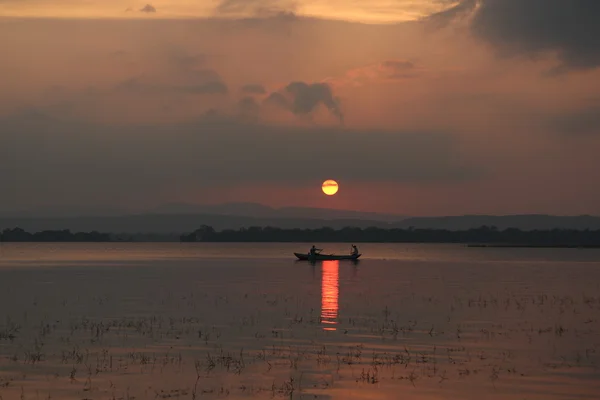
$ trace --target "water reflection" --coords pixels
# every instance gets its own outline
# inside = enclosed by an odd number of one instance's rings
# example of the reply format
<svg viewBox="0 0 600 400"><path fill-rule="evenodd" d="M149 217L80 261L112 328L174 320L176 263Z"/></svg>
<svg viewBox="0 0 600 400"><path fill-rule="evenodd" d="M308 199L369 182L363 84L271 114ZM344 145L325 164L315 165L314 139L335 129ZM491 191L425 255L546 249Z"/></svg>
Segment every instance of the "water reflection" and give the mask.
<svg viewBox="0 0 600 400"><path fill-rule="evenodd" d="M334 260L332 261L323 261L322 266L322 288L321 321L325 325L323 329L326 330L336 330L337 319L338 315L339 285L339 261Z"/></svg>

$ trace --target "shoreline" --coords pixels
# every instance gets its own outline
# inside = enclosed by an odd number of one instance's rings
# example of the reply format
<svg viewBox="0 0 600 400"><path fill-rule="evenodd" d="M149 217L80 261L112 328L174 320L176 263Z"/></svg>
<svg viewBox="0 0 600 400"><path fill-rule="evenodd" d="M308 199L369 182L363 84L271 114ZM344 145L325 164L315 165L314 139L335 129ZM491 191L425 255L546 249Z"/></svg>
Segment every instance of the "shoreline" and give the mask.
<svg viewBox="0 0 600 400"><path fill-rule="evenodd" d="M600 249L600 245L573 244L509 244L498 244L490 243L488 244L467 244L466 248L467 247L474 248L562 248L585 249Z"/></svg>
<svg viewBox="0 0 600 400"><path fill-rule="evenodd" d="M353 244L378 243L431 244L453 244L476 248L600 248L600 230L579 230L559 229L526 231L513 228L502 230L492 227L484 226L473 229L452 231L441 229L392 229L347 227L339 229L325 227L317 229L286 229L271 227L252 227L235 230L217 230L210 226L204 225L194 231L186 233L158 233L142 232L134 233L93 231L89 232L73 232L68 229L58 230L48 230L31 233L20 228L4 229L0 234L0 242L8 243L13 242L46 243L52 242L69 243L154 243L158 242L225 243L344 243Z"/></svg>

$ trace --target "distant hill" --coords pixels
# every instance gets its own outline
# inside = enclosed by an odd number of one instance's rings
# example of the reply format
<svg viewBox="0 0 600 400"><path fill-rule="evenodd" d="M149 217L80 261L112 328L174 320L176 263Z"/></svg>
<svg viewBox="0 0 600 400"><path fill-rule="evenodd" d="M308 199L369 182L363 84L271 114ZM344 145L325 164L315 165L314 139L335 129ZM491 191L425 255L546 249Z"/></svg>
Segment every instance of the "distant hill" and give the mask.
<svg viewBox="0 0 600 400"><path fill-rule="evenodd" d="M38 208L34 209L8 212L0 212L0 219L7 218L62 218L88 216L102 217L107 216L117 216L130 214L125 210L108 207L91 207L83 205L84 206L62 206Z"/></svg>
<svg viewBox="0 0 600 400"><path fill-rule="evenodd" d="M585 215L577 216L525 215L507 215L503 216L475 215L437 217L415 217L407 218L395 215L345 210L295 207L275 208L253 203L235 203L212 205L198 205L179 203L161 205L146 213L132 214L116 209L87 209L83 206L71 209L63 207L0 216L0 229L19 227L31 232L66 229L85 232L96 230L101 232L122 233L155 233L159 234L192 232L202 225L209 225L218 230L257 226L266 227L313 229L327 226L336 229L351 226L363 228L367 227L466 230L483 226L494 226L499 229L516 228L523 230L545 230L557 228L582 230L587 229L600 229L600 217Z"/></svg>
<svg viewBox="0 0 600 400"><path fill-rule="evenodd" d="M321 219L325 220L346 219L353 219L379 221L390 222L403 220L404 216L371 212L304 207L289 207L275 208L255 203L231 203L208 205L198 205L182 203L168 203L150 210L150 213L157 214L209 214L242 216L260 218L295 219Z"/></svg>
<svg viewBox="0 0 600 400"><path fill-rule="evenodd" d="M34 232L45 230L51 230L70 229L71 231L84 232L95 230L102 232L119 233L180 233L194 231L202 225L209 225L218 230L227 229L238 229L242 227L259 226L270 226L284 228L308 228L312 229L327 226L338 229L348 226L353 226L365 228L370 226L385 227L391 227L387 222L356 219L338 219L332 220L292 218L256 218L243 216L199 214L141 214L139 215L92 217L41 218L0 218L0 229L19 227L27 231Z"/></svg>
<svg viewBox="0 0 600 400"><path fill-rule="evenodd" d="M562 216L540 215L532 214L530 215L508 215L502 216L480 215L451 216L441 217L421 217L407 218L398 223L393 224L395 227L406 228L413 227L419 229L435 229L464 230L486 226L494 226L499 229L516 228L523 230L545 230L558 228L583 230L588 229L600 229L600 217L587 215L575 216Z"/></svg>

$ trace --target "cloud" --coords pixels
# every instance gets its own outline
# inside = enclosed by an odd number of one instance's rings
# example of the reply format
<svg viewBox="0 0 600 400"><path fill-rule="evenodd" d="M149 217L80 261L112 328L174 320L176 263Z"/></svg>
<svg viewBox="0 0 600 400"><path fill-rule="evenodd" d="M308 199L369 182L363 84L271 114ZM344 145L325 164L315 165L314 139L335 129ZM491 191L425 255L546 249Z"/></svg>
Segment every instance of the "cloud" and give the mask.
<svg viewBox="0 0 600 400"><path fill-rule="evenodd" d="M291 108L290 103L286 97L281 93L277 92L272 92L264 101L264 105L275 106L280 107L285 109L289 109Z"/></svg>
<svg viewBox="0 0 600 400"><path fill-rule="evenodd" d="M335 114L340 114L337 103L334 99L330 88L328 85L321 83L308 84L303 82L292 82L286 87L286 91L293 95L292 111L297 114L307 114L314 110L317 105L321 103L323 104Z"/></svg>
<svg viewBox="0 0 600 400"><path fill-rule="evenodd" d="M423 19L429 23L433 22L439 26L445 26L456 19L463 16L470 14L477 5L477 0L460 0L459 2L441 11L432 14ZM446 1L450 3L450 0Z"/></svg>
<svg viewBox="0 0 600 400"><path fill-rule="evenodd" d="M146 5L138 11L148 13L154 13L157 11L155 7L154 6L150 4L146 4Z"/></svg>
<svg viewBox="0 0 600 400"><path fill-rule="evenodd" d="M259 84L247 84L242 87L242 92L249 94L266 94L266 90L264 86Z"/></svg>
<svg viewBox="0 0 600 400"><path fill-rule="evenodd" d="M287 109L296 115L303 116L310 115L319 105L323 105L337 118L343 123L343 114L340 108L338 100L334 97L331 89L329 85L325 83L314 83L310 84L299 81L289 83L282 91L271 93L265 101L265 104L278 106Z"/></svg>
<svg viewBox="0 0 600 400"><path fill-rule="evenodd" d="M41 113L32 111L0 121L0 153L6 153L0 160L0 181L8 182L12 200L17 204L32 198L43 198L49 203L71 202L75 197L81 202L102 198L109 202L116 196L140 197L155 196L170 190L174 191L200 187L210 187L243 184L268 184L301 185L320 180L325 176L335 176L347 182L387 182L425 184L440 182L459 182L480 178L479 168L469 165L460 155L459 144L450 134L438 132L423 132L303 128L262 125L217 115L208 115L195 123L171 124L164 126L113 126L62 121L46 117ZM242 104L252 106L254 100L244 100ZM306 163L308 153L311 161Z"/></svg>
<svg viewBox="0 0 600 400"><path fill-rule="evenodd" d="M222 0L216 7L215 12L220 15L230 15L259 17L288 16L292 18L297 8L297 4L296 1L288 0Z"/></svg>
<svg viewBox="0 0 600 400"><path fill-rule="evenodd" d="M217 15L238 18L257 18L277 16L281 14L293 17L296 12L312 17L323 19L345 20L359 22L397 22L417 19L443 9L456 0L334 0L325 1L321 0L174 0L158 2L157 7L161 8L161 16L167 18L205 18ZM123 5L129 6L130 11L137 11L144 3L116 0L0 0L0 7L6 4L10 16L48 16L48 12L57 17L73 16L86 18L97 17L99 13L106 17L117 17L122 13Z"/></svg>
<svg viewBox="0 0 600 400"><path fill-rule="evenodd" d="M474 35L492 45L504 54L517 54L538 55L551 52L556 53L560 60L562 69L578 69L600 67L600 1L594 0L465 0L457 6L433 17L433 20L452 19L462 15L469 15L470 29Z"/></svg>

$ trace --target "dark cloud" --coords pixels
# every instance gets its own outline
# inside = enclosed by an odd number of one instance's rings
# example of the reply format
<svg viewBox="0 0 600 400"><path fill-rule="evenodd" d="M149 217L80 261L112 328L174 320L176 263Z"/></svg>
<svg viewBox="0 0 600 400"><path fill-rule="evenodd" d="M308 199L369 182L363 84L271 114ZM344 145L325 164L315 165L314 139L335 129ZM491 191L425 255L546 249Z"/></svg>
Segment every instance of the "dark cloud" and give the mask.
<svg viewBox="0 0 600 400"><path fill-rule="evenodd" d="M433 23L439 26L445 26L449 23L460 17L467 15L476 7L478 0L460 0L460 2L448 8L443 11L436 13L426 18L429 23ZM448 3L451 1L449 0L446 2Z"/></svg>
<svg viewBox="0 0 600 400"><path fill-rule="evenodd" d="M150 4L146 4L146 5L138 11L142 12L149 13L154 13L157 11L155 7Z"/></svg>
<svg viewBox="0 0 600 400"><path fill-rule="evenodd" d="M594 68L600 66L600 5L600 1L596 0L465 0L457 6L441 14L434 16L434 21L452 18L471 12L470 19L470 29L478 37L491 44L505 54L541 54L555 52L561 60L563 68Z"/></svg>
<svg viewBox="0 0 600 400"><path fill-rule="evenodd" d="M250 94L265 94L266 90L264 86L259 84L247 84L242 87L242 92Z"/></svg>
<svg viewBox="0 0 600 400"><path fill-rule="evenodd" d="M329 110L331 112L343 122L343 115L339 107L338 101L333 96L332 91L328 84L318 83L309 84L302 82L292 82L286 87L286 91L293 96L292 111L296 114L307 114L311 112L320 104L325 105Z"/></svg>
<svg viewBox="0 0 600 400"><path fill-rule="evenodd" d="M99 196L108 199L118 196L154 196L168 190L218 186L224 184L272 183L301 184L320 180L325 176L335 176L348 182L365 181L406 182L421 183L462 181L479 177L477 168L464 164L464 157L459 157L458 143L448 134L433 132L394 132L335 129L313 129L269 126L211 115L195 123L164 126L108 126L61 122L33 111L0 121L0 159L0 181L7 182L14 202L41 195L47 203L71 202L76 198L80 203ZM311 162L306 162L308 148ZM330 150L343 147L343 152Z"/></svg>
<svg viewBox="0 0 600 400"><path fill-rule="evenodd" d="M323 105L335 116L343 123L343 115L338 102L334 97L330 86L324 83L316 83L308 84L304 82L292 82L281 91L271 93L265 100L265 104L270 105L275 105L286 109L297 115L308 115L314 111L319 105Z"/></svg>
<svg viewBox="0 0 600 400"><path fill-rule="evenodd" d="M265 99L263 103L268 106L275 106L280 107L286 109L290 109L290 103L284 95L278 92L273 92Z"/></svg>

